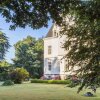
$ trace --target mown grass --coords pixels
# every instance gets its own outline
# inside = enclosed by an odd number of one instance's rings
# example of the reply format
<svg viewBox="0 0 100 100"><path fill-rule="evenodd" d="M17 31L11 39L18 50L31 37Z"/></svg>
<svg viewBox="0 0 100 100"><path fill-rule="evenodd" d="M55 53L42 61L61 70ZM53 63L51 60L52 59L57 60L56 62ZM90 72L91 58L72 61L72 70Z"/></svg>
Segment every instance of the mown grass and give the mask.
<svg viewBox="0 0 100 100"><path fill-rule="evenodd" d="M100 100L100 89L98 89L96 94L95 97L85 97L82 95L88 91L92 91L90 90L84 90L79 94L77 94L77 88L69 88L64 85L60 85L48 84L32 83L26 83L28 84L23 84L11 86L0 86L0 100Z"/></svg>

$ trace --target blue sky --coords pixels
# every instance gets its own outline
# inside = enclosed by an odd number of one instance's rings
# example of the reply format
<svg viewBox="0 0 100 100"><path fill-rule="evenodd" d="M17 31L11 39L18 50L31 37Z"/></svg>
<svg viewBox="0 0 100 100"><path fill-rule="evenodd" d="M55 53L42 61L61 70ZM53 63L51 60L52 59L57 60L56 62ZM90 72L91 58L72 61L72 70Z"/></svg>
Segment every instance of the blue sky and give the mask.
<svg viewBox="0 0 100 100"><path fill-rule="evenodd" d="M51 20L48 25L48 28L44 28L44 27L38 30L33 30L32 28L28 27L24 29L22 28L17 28L15 31L9 30L10 23L6 23L4 18L1 16L0 17L0 27L2 30L6 35L9 39L10 44L11 46L9 50L7 51L10 51L6 53L6 57L5 58L8 62L12 63L11 59L14 58L15 54L15 51L13 45L20 40L22 40L22 39L27 37L29 35L33 37L34 37L38 38L46 35L50 28L52 24Z"/></svg>

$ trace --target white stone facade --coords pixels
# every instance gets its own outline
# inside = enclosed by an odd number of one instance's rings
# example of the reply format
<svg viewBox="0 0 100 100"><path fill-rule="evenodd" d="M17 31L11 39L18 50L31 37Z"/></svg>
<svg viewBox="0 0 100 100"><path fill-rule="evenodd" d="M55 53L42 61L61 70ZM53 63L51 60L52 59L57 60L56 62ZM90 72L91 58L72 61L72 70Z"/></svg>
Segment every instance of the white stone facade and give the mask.
<svg viewBox="0 0 100 100"><path fill-rule="evenodd" d="M62 48L64 42L66 38L63 34L62 38L59 34L59 33L60 28L56 25L53 25L51 29L49 31L47 35L44 39L44 77L49 78L47 79L53 78L57 76L60 76L61 79L65 79L66 77L66 75L70 75L71 72L66 72L66 64L65 59L62 58L65 56L65 55L67 51L64 50L64 48Z"/></svg>

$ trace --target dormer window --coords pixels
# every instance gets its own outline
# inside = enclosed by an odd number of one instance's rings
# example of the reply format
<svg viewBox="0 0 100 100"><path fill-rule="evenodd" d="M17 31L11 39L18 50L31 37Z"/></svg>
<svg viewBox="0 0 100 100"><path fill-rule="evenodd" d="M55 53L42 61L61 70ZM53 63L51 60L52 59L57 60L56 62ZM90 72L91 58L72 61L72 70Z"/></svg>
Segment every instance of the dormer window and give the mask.
<svg viewBox="0 0 100 100"><path fill-rule="evenodd" d="M58 35L57 31L55 29L54 31L54 37L57 37Z"/></svg>

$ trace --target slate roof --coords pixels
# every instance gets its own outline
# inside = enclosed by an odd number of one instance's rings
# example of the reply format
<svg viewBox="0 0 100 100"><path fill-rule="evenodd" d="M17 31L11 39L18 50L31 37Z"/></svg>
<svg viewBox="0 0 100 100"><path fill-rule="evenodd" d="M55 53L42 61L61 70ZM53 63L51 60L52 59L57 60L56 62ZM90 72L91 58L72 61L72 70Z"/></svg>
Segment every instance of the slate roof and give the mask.
<svg viewBox="0 0 100 100"><path fill-rule="evenodd" d="M53 26L54 26L53 24L46 36L46 38L54 36L53 35Z"/></svg>

